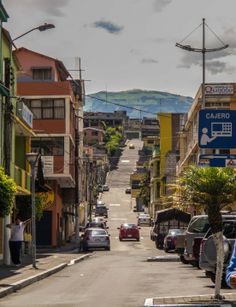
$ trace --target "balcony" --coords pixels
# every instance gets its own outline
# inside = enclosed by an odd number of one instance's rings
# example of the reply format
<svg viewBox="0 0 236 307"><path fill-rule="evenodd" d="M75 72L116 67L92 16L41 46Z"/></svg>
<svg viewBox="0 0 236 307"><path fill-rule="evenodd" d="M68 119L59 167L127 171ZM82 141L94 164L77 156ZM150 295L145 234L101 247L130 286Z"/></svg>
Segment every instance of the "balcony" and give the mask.
<svg viewBox="0 0 236 307"><path fill-rule="evenodd" d="M55 180L59 183L62 188L72 188L75 186L74 175L74 165L70 165L72 164L67 161L64 156L42 156L43 167L43 171L45 179L50 180Z"/></svg>
<svg viewBox="0 0 236 307"><path fill-rule="evenodd" d="M23 169L15 165L14 172L14 179L17 186L17 194L20 195L25 195L30 194L30 174Z"/></svg>

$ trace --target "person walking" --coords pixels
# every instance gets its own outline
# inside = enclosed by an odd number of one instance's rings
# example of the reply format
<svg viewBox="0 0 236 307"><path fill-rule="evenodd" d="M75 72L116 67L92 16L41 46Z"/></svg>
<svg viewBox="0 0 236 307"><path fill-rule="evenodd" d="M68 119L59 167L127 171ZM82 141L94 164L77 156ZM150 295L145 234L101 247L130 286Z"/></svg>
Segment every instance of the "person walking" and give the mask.
<svg viewBox="0 0 236 307"><path fill-rule="evenodd" d="M20 217L16 217L15 221L16 222L12 224L8 224L7 227L11 229L11 236L9 241L9 245L11 257L11 259L14 265L19 266L21 265L20 256L22 242L24 239L24 231L26 224L26 223L30 221L30 219L29 219L25 221L21 221Z"/></svg>

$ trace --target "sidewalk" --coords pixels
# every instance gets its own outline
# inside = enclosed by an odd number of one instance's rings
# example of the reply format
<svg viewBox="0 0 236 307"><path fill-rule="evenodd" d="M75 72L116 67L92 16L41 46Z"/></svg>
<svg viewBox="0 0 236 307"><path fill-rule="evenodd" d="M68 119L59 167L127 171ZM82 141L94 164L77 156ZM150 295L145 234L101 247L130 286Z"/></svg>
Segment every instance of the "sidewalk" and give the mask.
<svg viewBox="0 0 236 307"><path fill-rule="evenodd" d="M70 251L67 246L60 249L41 250L37 251L37 269L32 268L31 259L29 256L24 256L22 260L22 267L8 266L0 265L0 298L5 296L11 293L35 282L45 278L63 269L68 266L72 265L90 257L93 254L86 254L82 253L78 254L77 249L71 249L74 247L70 245Z"/></svg>

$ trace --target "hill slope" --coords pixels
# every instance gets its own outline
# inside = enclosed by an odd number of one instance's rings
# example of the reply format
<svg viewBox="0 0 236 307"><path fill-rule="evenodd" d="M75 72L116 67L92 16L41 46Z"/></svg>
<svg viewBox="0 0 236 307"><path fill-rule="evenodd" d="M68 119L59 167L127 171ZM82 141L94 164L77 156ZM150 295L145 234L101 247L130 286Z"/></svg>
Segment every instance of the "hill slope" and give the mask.
<svg viewBox="0 0 236 307"><path fill-rule="evenodd" d="M182 96L166 92L154 91L140 90L132 90L117 92L107 92L103 91L86 96L84 111L103 112L113 112L119 110L126 110L129 117L134 118L140 118L140 111L131 108L140 109L147 112L141 112L141 117L154 117L157 112L182 113L187 112L192 103L193 99L190 97ZM91 98L95 97L99 99Z"/></svg>

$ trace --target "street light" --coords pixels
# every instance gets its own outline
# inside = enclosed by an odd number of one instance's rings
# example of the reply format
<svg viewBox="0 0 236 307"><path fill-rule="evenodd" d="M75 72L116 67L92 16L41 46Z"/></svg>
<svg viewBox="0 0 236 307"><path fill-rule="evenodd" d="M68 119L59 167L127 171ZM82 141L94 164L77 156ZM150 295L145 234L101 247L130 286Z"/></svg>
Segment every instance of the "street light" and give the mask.
<svg viewBox="0 0 236 307"><path fill-rule="evenodd" d="M35 171L36 167L40 154L38 153L32 153L32 152L26 154L27 161L28 161L31 167L31 215L32 235L32 264L34 268L38 268L36 266L36 219L35 200Z"/></svg>
<svg viewBox="0 0 236 307"><path fill-rule="evenodd" d="M44 31L54 28L55 28L55 25L46 23L44 23L44 24L37 27L33 28L30 30L24 33L13 39L12 38L12 42L13 42L18 39L22 37L35 30Z"/></svg>

